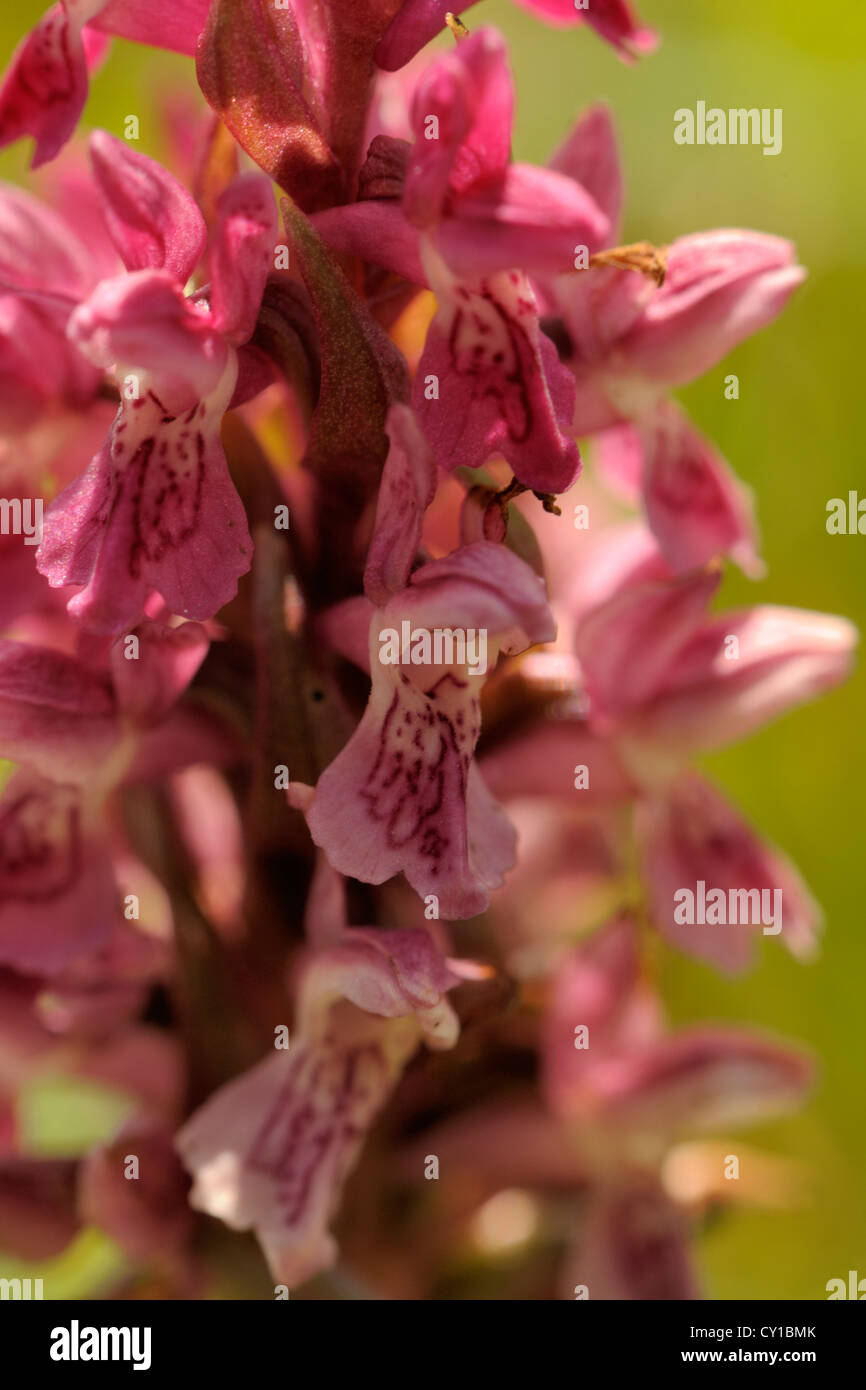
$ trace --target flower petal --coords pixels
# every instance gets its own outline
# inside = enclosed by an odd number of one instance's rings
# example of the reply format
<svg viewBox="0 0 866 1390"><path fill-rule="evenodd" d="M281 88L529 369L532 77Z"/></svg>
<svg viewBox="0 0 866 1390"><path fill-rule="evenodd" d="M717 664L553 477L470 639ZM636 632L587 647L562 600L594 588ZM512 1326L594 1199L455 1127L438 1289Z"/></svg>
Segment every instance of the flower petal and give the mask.
<svg viewBox="0 0 866 1390"><path fill-rule="evenodd" d="M580 794L581 806L595 808L601 805L629 801L637 788L619 759L612 740L595 738L583 720L557 719L520 733L513 738L498 744L483 758L482 770L492 792L500 799L531 797L553 798L573 804L575 768L579 765L587 768L589 782Z"/></svg>
<svg viewBox="0 0 866 1390"><path fill-rule="evenodd" d="M42 290L64 296L70 308L92 289L100 272L89 249L70 226L68 219L24 190L3 184L0 188L0 280L10 288Z"/></svg>
<svg viewBox="0 0 866 1390"><path fill-rule="evenodd" d="M167 271L145 270L102 281L92 295L72 313L67 330L69 338L92 362L103 367L116 367L123 399L146 397L151 387L168 415L188 411L199 399L212 393L227 369L228 351L224 340L215 333L207 316L196 310Z"/></svg>
<svg viewBox="0 0 866 1390"><path fill-rule="evenodd" d="M576 647L591 703L592 722L615 718L648 701L667 683L671 663L698 627L709 602L721 579L719 571L696 572L672 581L648 584L619 591L610 601L590 611L577 631Z"/></svg>
<svg viewBox="0 0 866 1390"><path fill-rule="evenodd" d="M802 1053L757 1034L731 1028L696 1027L683 1030L653 1047L611 1064L603 1086L607 1115L631 1128L672 1135L756 1123L776 1117L801 1103L815 1073L812 1061Z"/></svg>
<svg viewBox="0 0 866 1390"><path fill-rule="evenodd" d="M13 295L0 295L0 428L3 432L16 433L27 430L45 417L51 406L57 403L79 409L92 403L101 379L101 373L88 363L69 341L53 315L44 313L41 306Z"/></svg>
<svg viewBox="0 0 866 1390"><path fill-rule="evenodd" d="M79 781L92 775L94 764L107 758L120 736L114 696L105 678L90 671L82 663L64 653L24 643L2 640L0 644L0 755L31 765L52 778L61 767L67 779Z"/></svg>
<svg viewBox="0 0 866 1390"><path fill-rule="evenodd" d="M517 267L529 272L550 274L573 271L577 247L603 245L608 233L608 220L587 191L565 175L525 164L510 163L495 182L486 182L462 195L453 208L453 215L444 217L435 230L436 247L456 275L481 275Z"/></svg>
<svg viewBox="0 0 866 1390"><path fill-rule="evenodd" d="M654 31L641 26L627 0L594 0L585 8L577 8L572 0L515 0L521 7L538 15L554 25L568 26L585 21L603 38L613 46L622 58L631 59L637 54L650 52L656 47L657 37Z"/></svg>
<svg viewBox="0 0 866 1390"><path fill-rule="evenodd" d="M112 646L110 654L111 669L119 707L125 716L140 725L155 722L172 706L189 684L207 654L210 642L206 629L198 623L183 623L178 628L147 622ZM127 638L131 635L137 638L132 659Z"/></svg>
<svg viewBox="0 0 866 1390"><path fill-rule="evenodd" d="M102 0L100 11L91 21L94 28L136 42L191 56L195 54L199 37L206 21L210 0L106 0Z"/></svg>
<svg viewBox="0 0 866 1390"><path fill-rule="evenodd" d="M549 1107L563 1118L580 1112L581 1106L592 1094L601 1063L623 1050L645 1046L659 1036L662 1026L653 996L640 990L640 962L635 924L625 917L612 921L562 961L555 974L544 1024L544 1090Z"/></svg>
<svg viewBox="0 0 866 1390"><path fill-rule="evenodd" d="M119 900L107 847L87 822L79 788L56 784L24 772L10 779L0 800L0 963L26 973L49 976L63 971L73 960L105 942L120 917Z"/></svg>
<svg viewBox="0 0 866 1390"><path fill-rule="evenodd" d="M401 206L396 201L372 199L315 213L311 221L326 243L335 250L361 259L391 271L418 285L426 285L426 274L421 260L419 231L407 219Z"/></svg>
<svg viewBox="0 0 866 1390"><path fill-rule="evenodd" d="M405 66L445 25L445 19L451 0L404 0L376 49L376 61L381 68L387 71L395 71ZM462 5L465 10L477 0L468 0L468 5Z"/></svg>
<svg viewBox="0 0 866 1390"><path fill-rule="evenodd" d="M642 487L647 520L671 569L678 574L696 568L727 554L751 578L759 578L765 570L758 553L758 538L751 493L737 478L722 457L678 408L669 404L641 423L640 434L644 454Z"/></svg>
<svg viewBox="0 0 866 1390"><path fill-rule="evenodd" d="M608 219L609 225L608 234L612 243L617 245L624 192L622 171L613 119L608 108L600 102L583 113L568 136L549 161L549 167L582 185ZM590 245L589 250L602 249Z"/></svg>
<svg viewBox="0 0 866 1390"><path fill-rule="evenodd" d="M657 795L639 803L636 815L636 834L655 924L666 940L687 954L708 961L726 973L736 974L751 964L756 940L766 925L784 941L793 954L806 958L814 953L823 914L793 864L786 857L765 842L712 785L696 775L685 775ZM701 882L707 891L721 889L725 902L724 918L728 917L728 903L735 902L737 917L746 916L747 924L684 922L678 906L682 889L696 895Z"/></svg>
<svg viewBox="0 0 866 1390"><path fill-rule="evenodd" d="M404 185L403 204L408 219L418 227L428 227L440 218L449 202L502 176L509 164L514 103L514 90L503 37L490 28L482 28L460 43L456 49L435 58L419 79L412 101L411 120L416 137Z"/></svg>
<svg viewBox="0 0 866 1390"><path fill-rule="evenodd" d="M762 605L749 609L730 611L700 625L671 660L652 706L640 712L634 724L634 736L681 755L698 750L709 751L739 740L783 713L837 686L849 675L858 638L857 629L845 618L804 610Z"/></svg>
<svg viewBox="0 0 866 1390"><path fill-rule="evenodd" d="M645 311L619 345L624 371L670 387L686 384L707 371L747 337L763 328L778 315L792 292L803 280L806 272L796 264L794 245L781 238L753 232L721 230L679 238L669 248L665 283L651 298Z"/></svg>
<svg viewBox="0 0 866 1390"><path fill-rule="evenodd" d="M277 232L277 212L270 185L263 176L252 173L238 177L222 194L217 205L217 220L210 253L211 288L210 309L214 328L236 345L246 342L252 335L260 307L266 279L273 264L273 255Z"/></svg>
<svg viewBox="0 0 866 1390"><path fill-rule="evenodd" d="M49 9L15 52L0 89L0 148L30 134L36 142L31 167L37 167L54 157L73 132L83 109L88 93L88 68L82 38L82 27L88 16L87 7L68 3L64 0ZM98 9L98 0L94 0L89 9Z"/></svg>
<svg viewBox="0 0 866 1390"><path fill-rule="evenodd" d="M314 1037L328 1030L327 1015L337 998L345 998L367 1013L390 1019L416 1016L426 1044L436 1051L454 1047L459 1033L459 1022L445 995L461 981L451 970L425 930L380 930L373 928L354 928L345 930L334 945L311 953L299 981L299 1027L305 1036Z"/></svg>
<svg viewBox="0 0 866 1390"><path fill-rule="evenodd" d="M584 1286L591 1300L654 1301L696 1300L700 1295L691 1255L689 1223L684 1213L671 1202L655 1176L642 1171L624 1172L594 1188L586 1208L578 1237L561 1276L563 1291L573 1298L575 1289Z"/></svg>
<svg viewBox="0 0 866 1390"><path fill-rule="evenodd" d="M407 583L420 543L424 514L434 495L437 477L435 461L409 407L397 404L390 409L387 428L390 444L378 495L373 536L369 546L364 576L365 592L374 603L382 605Z"/></svg>
<svg viewBox="0 0 866 1390"><path fill-rule="evenodd" d="M127 142L100 130L92 133L89 144L94 176L103 200L103 211L111 238L127 269L134 271L150 269L165 270L183 287L200 260L206 240L206 226L195 200L172 176L155 161L134 150Z"/></svg>
<svg viewBox="0 0 866 1390"><path fill-rule="evenodd" d="M194 1178L190 1204L238 1230L254 1228L275 1279L294 1288L334 1262L337 1250L327 1227L338 1205L343 1184L357 1160L365 1137L417 1042L417 1031L403 1021L387 1023L359 1014L367 1020L351 1037L318 1043L301 1040L287 1053L276 1053L215 1093L181 1130L175 1142L185 1166Z"/></svg>

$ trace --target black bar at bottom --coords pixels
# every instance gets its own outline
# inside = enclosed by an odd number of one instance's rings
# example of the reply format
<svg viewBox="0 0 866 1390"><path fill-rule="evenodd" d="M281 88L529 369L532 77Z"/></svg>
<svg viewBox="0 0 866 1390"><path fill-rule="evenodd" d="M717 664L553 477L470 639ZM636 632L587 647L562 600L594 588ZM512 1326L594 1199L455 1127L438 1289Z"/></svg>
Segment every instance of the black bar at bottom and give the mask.
<svg viewBox="0 0 866 1390"><path fill-rule="evenodd" d="M863 1315L837 1302L553 1303L461 1304L402 1302L397 1307L367 1302L362 1306L300 1299L269 1302L0 1302L0 1333L5 1365L49 1375L51 1381L132 1374L138 1380L175 1371L232 1376L309 1375L310 1361L332 1380L342 1366L356 1378L361 1373L387 1382L417 1366L424 1380L479 1368L488 1384L499 1365L512 1382L524 1360L531 1375L549 1377L552 1355L565 1357L575 1373L600 1363L608 1371L762 1367L772 1370L809 1366L823 1374L858 1364Z"/></svg>

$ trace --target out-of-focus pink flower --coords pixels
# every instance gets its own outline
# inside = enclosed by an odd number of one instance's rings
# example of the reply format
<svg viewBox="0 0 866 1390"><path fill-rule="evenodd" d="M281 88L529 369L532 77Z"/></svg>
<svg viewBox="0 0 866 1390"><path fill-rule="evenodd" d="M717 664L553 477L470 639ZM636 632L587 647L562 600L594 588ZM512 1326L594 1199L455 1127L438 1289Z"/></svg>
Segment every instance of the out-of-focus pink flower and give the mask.
<svg viewBox="0 0 866 1390"><path fill-rule="evenodd" d="M115 254L107 255L108 241L106 234L89 245L81 234L84 228L23 190L7 185L0 187L0 409L0 425L5 433L24 431L39 421L53 405L78 410L92 403L101 379L101 372L83 357L66 336L66 327L72 308L95 288L108 263L117 266Z"/></svg>
<svg viewBox="0 0 866 1390"><path fill-rule="evenodd" d="M61 652L5 639L0 642L0 744L4 755L31 766L44 777L53 777L61 768L68 781L95 786L102 768L112 783L134 761L135 749L127 743L130 732L141 738L164 719L203 660L210 642L206 632L199 624L183 624L175 628L148 621L108 650L108 670L99 670Z"/></svg>
<svg viewBox="0 0 866 1390"><path fill-rule="evenodd" d="M648 795L638 805L635 828L654 922L663 937L690 955L704 958L730 974L743 970L751 961L757 928L767 934L780 934L793 954L806 959L813 954L823 914L793 864L779 851L766 843L708 782L693 774L684 774L657 796ZM705 891L721 890L726 905L720 922L682 921L684 914L677 906L683 889L697 897L701 882ZM731 901L735 902L738 921L728 920Z"/></svg>
<svg viewBox="0 0 866 1390"><path fill-rule="evenodd" d="M0 90L0 148L27 135L35 139L33 168L53 158L75 129L88 95L88 72L100 62L104 52L105 34L114 34L154 46L192 55L207 14L209 0L59 0L20 44L11 61Z"/></svg>
<svg viewBox="0 0 866 1390"><path fill-rule="evenodd" d="M83 1220L110 1235L134 1261L153 1267L180 1282L187 1281L186 1296L195 1296L189 1284L194 1270L187 1247L195 1220L187 1202L188 1182L175 1149L170 1131L163 1125L138 1119L125 1126L120 1136L88 1153L80 1167L77 1179L77 1206ZM137 1162L134 1176L130 1171L130 1160Z"/></svg>
<svg viewBox="0 0 866 1390"><path fill-rule="evenodd" d="M71 314L68 337L97 367L114 369L122 400L108 440L85 474L57 498L46 515L37 564L52 586L84 585L68 608L98 632L115 633L137 621L149 592L157 589L173 612L207 619L235 594L238 577L250 567L251 544L244 510L230 480L220 440L221 419L235 396L239 348L251 334L269 267L276 230L276 211L267 181L259 175L244 175L227 188L220 199L210 257L211 283L208 301L184 295L184 284L199 260L205 241L205 224L193 200L160 166L101 131L92 136L94 172L105 203L109 230L129 274L102 282Z"/></svg>
<svg viewBox="0 0 866 1390"><path fill-rule="evenodd" d="M519 1095L462 1114L427 1132L422 1143L455 1175L465 1168L472 1172L476 1188L517 1186L581 1191L580 1213L559 1280L563 1297L573 1297L582 1284L591 1299L684 1299L698 1297L698 1283L689 1249L690 1219L664 1186L663 1157L682 1135L758 1122L797 1107L813 1080L813 1064L803 1053L753 1031L700 1025L667 1032L655 996L643 978L634 923L618 917L562 959L553 981L542 1027L542 1104Z"/></svg>
<svg viewBox="0 0 866 1390"><path fill-rule="evenodd" d="M208 635L196 624L166 630L155 624L129 635L139 646L131 649L128 637L112 653L115 681L63 653L6 640L0 642L0 751L23 765L7 784L0 799L0 961L46 976L61 974L79 957L104 945L121 919L105 815L106 799L120 782L156 777L201 759L222 759L233 745L225 730L206 717L185 711L175 703L207 651ZM124 652L139 653L128 662Z"/></svg>
<svg viewBox="0 0 866 1390"><path fill-rule="evenodd" d="M149 1131L173 1126L177 1122L183 1093L182 1055L176 1041L162 1030L121 1021L98 1039L86 1031L60 1039L46 1028L34 1008L44 982L0 968L0 1047L4 1061L0 1083L0 1210L5 1248L35 1261L57 1255L77 1233L83 1217L75 1198L77 1155L55 1159L32 1158L25 1151L27 1134L22 1124L23 1103L29 1086L44 1076L67 1076L107 1087L118 1099L127 1102L129 1125ZM123 1182L128 1189L138 1186L133 1182ZM122 1166L118 1164L117 1175L122 1181Z"/></svg>
<svg viewBox="0 0 866 1390"><path fill-rule="evenodd" d="M211 921L228 935L242 931L242 907L246 876L244 859L243 824L239 808L224 779L215 768L199 765L181 771L171 780L170 795L184 842L195 866L199 897Z"/></svg>
<svg viewBox="0 0 866 1390"><path fill-rule="evenodd" d="M723 458L674 404L666 402L636 424L614 426L595 436L595 457L605 477L612 477L619 493L630 491L629 482L642 499L646 519L671 569L677 574L698 568L717 557L728 555L749 577L760 578L764 568L758 553L757 529L750 491L735 477Z"/></svg>
<svg viewBox="0 0 866 1390"><path fill-rule="evenodd" d="M572 0L515 0L518 4L555 26L567 27L584 22L588 24L603 38L614 46L621 57L628 59L654 50L658 39L653 31L641 25L629 0L593 0L584 8L575 6Z"/></svg>
<svg viewBox="0 0 866 1390"><path fill-rule="evenodd" d="M366 579L367 594L374 600L360 616L355 599L330 614L327 627L338 636L341 624L369 621L368 646L372 690L364 716L345 748L321 775L307 813L311 833L336 869L367 882L381 883L402 870L420 896L435 895L444 917L465 917L480 912L514 858L514 833L487 789L472 758L480 729L480 684L501 651L513 652L553 637L553 625L541 580L507 548L481 540L411 571L425 507L432 493L433 462L407 407L393 407L389 425L391 448L386 465Z"/></svg>
<svg viewBox="0 0 866 1390"><path fill-rule="evenodd" d="M664 1147L680 1134L754 1122L787 1111L799 1101L812 1079L812 1063L800 1053L745 1030L699 1025L666 1034L654 998L641 978L634 925L624 918L606 927L566 960L557 974L546 1022L544 1087L550 1106L569 1124L603 1125L614 1148L643 1135Z"/></svg>
<svg viewBox="0 0 866 1390"><path fill-rule="evenodd" d="M707 616L705 609L721 578L715 569L623 591L588 615L579 629L576 646L589 699L591 723L599 729L613 730L632 747L645 747L667 757L673 766L693 753L715 749L742 738L785 711L838 685L849 673L857 632L845 618L766 605Z"/></svg>
<svg viewBox="0 0 866 1390"><path fill-rule="evenodd" d="M554 969L566 947L605 920L620 906L626 881L627 845L625 817L620 808L576 807L567 803L560 785L551 796L535 794L506 800L506 811L518 834L519 855L505 885L493 896L486 920L512 977L534 980ZM551 738L546 747L525 739L515 740L515 759L521 755L531 765L536 758L551 765L550 783L557 769L562 770L561 750ZM495 795L506 798L519 773L499 781L500 765L485 758L480 766Z"/></svg>
<svg viewBox="0 0 866 1390"><path fill-rule="evenodd" d="M104 1038L139 1015L154 984L166 977L171 954L165 941L137 929L129 922L123 920L93 953L76 957L64 972L52 976L34 1002L35 1011L46 1027L59 1036L92 1039ZM112 883L112 908L116 891Z"/></svg>
<svg viewBox="0 0 866 1390"><path fill-rule="evenodd" d="M657 38L653 31L641 26L627 0L594 0L582 10L571 0L515 0L519 5L555 27L569 27L586 22L627 61L656 47ZM393 70L400 68L444 27L450 0L405 0L377 49L377 60L382 68ZM462 10L468 10L478 0L469 0Z"/></svg>
<svg viewBox="0 0 866 1390"><path fill-rule="evenodd" d="M431 1049L450 1049L457 1040L459 1025L446 993L461 981L425 931L338 927L331 919L333 894L342 892L331 869L320 864L328 892L315 894L313 912L320 920L307 923L310 936L320 944L308 952L298 978L295 1032L290 1045L218 1091L184 1126L175 1142L185 1165L194 1177L192 1204L238 1229L255 1229L275 1279L294 1287L335 1262L336 1246L328 1228L338 1204L343 1183L356 1162L364 1138L421 1040Z"/></svg>
<svg viewBox="0 0 866 1390"><path fill-rule="evenodd" d="M687 1214L675 1204L655 1175L637 1167L616 1172L610 1180L600 1180L591 1190L584 1208L580 1233L567 1254L558 1282L562 1297L588 1296L595 1300L636 1301L679 1301L700 1299L700 1285L690 1244L691 1229Z"/></svg>
<svg viewBox="0 0 866 1390"><path fill-rule="evenodd" d="M8 781L0 801L0 960L22 970L51 974L66 969L77 956L100 947L120 918L118 897L103 825L91 806L85 804L78 786L53 782L23 771Z"/></svg>
<svg viewBox="0 0 866 1390"><path fill-rule="evenodd" d="M712 367L746 338L772 322L806 273L796 262L794 246L782 238L752 231L722 229L679 237L666 250L664 283L614 266L559 278L544 290L551 309L562 316L569 341L568 358L577 382L575 424L578 434L591 434L612 424L649 415L669 390L688 384ZM612 234L617 234L623 196L623 180L612 119L606 107L597 105L586 112L551 161L551 167L579 182L610 216Z"/></svg>

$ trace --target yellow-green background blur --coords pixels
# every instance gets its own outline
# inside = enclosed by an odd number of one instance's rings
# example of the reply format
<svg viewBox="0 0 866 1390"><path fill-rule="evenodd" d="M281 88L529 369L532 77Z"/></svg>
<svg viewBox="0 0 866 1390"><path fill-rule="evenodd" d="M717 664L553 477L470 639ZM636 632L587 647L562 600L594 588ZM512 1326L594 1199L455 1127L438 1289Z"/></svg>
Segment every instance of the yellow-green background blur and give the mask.
<svg viewBox="0 0 866 1390"><path fill-rule="evenodd" d="M511 40L519 96L515 157L543 161L587 102L606 99L617 113L629 188L624 240L667 241L685 232L739 225L792 237L810 274L777 324L745 345L682 396L694 416L756 493L769 576L756 586L731 573L723 597L730 603L766 601L844 613L866 628L866 536L828 536L826 502L858 488L866 498L863 377L866 310L866 204L863 193L863 95L866 90L866 3L847 0L820 6L801 0L636 0L643 18L663 34L659 51L628 68L588 30L553 31L506 0L489 0L466 15L467 23L496 22ZM710 1298L824 1299L827 1279L866 1272L866 1113L863 1100L866 1041L866 742L863 735L864 676L860 671L844 689L776 724L707 765L749 817L796 861L827 914L822 956L813 966L797 966L772 939L762 942L760 965L743 980L724 982L707 968L667 955L663 986L675 1017L743 1020L807 1042L820 1059L822 1080L802 1114L745 1135L747 1143L797 1159L807 1167L807 1196L791 1210L732 1209L701 1240L701 1263ZM86 120L121 133L125 115L140 115L143 151L158 153L159 90L195 79L190 61L118 42L93 87ZM773 159L756 147L676 146L673 112L701 101L723 107L783 108L783 151ZM109 1244L88 1236L60 1261L46 1297L97 1290L115 1262ZM51 1114L84 1132L113 1118L98 1097L82 1095L61 1107L46 1087L33 1120L48 1150L75 1148L75 1135L52 1132ZM0 15L0 62L42 11L42 0L18 0ZM0 176L19 179L25 168L24 148L0 156ZM724 375L739 375L740 400L724 400ZM1 1257L2 1273L28 1272Z"/></svg>

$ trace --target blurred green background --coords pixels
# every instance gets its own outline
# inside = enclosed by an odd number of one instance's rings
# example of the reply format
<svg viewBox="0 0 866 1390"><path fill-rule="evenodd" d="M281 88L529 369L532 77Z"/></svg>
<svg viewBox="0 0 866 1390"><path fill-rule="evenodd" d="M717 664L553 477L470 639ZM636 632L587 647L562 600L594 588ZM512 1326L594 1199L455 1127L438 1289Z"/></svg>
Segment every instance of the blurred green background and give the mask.
<svg viewBox="0 0 866 1390"><path fill-rule="evenodd" d="M866 89L866 5L854 0L818 8L809 0L636 0L642 17L663 35L658 53L627 68L588 30L552 31L505 0L488 0L465 18L499 23L511 41L519 95L515 157L543 161L585 103L606 99L617 114L629 187L624 240L668 241L684 232L738 225L791 237L810 275L777 324L739 349L681 398L756 494L769 576L757 586L729 573L723 597L728 604L767 601L838 612L866 627L866 536L828 536L826 502L866 485L862 438L862 325L866 317L866 206L862 192L863 94ZM864 676L860 670L846 687L706 764L748 817L795 860L826 912L827 929L819 962L799 967L771 940L762 941L760 964L748 977L732 982L667 953L663 985L674 1017L742 1020L806 1042L821 1060L821 1081L809 1105L796 1117L744 1135L747 1143L797 1159L807 1170L807 1196L790 1210L733 1209L704 1234L699 1254L710 1298L823 1299L828 1279L866 1272L866 1114L864 1108L866 941L866 740L863 736ZM160 97L174 77L194 87L190 62L118 42L93 85L87 120L121 133L126 114L140 115L142 150L160 149ZM710 106L783 108L782 154L765 158L758 147L676 146L673 113L700 100ZM80 1291L107 1276L113 1263L109 1249L89 1236L65 1256L52 1286L56 1296ZM44 9L41 0L21 0L0 15L0 60ZM0 176L23 178L26 151L21 146L0 156ZM724 400L724 376L739 375L740 399Z"/></svg>

